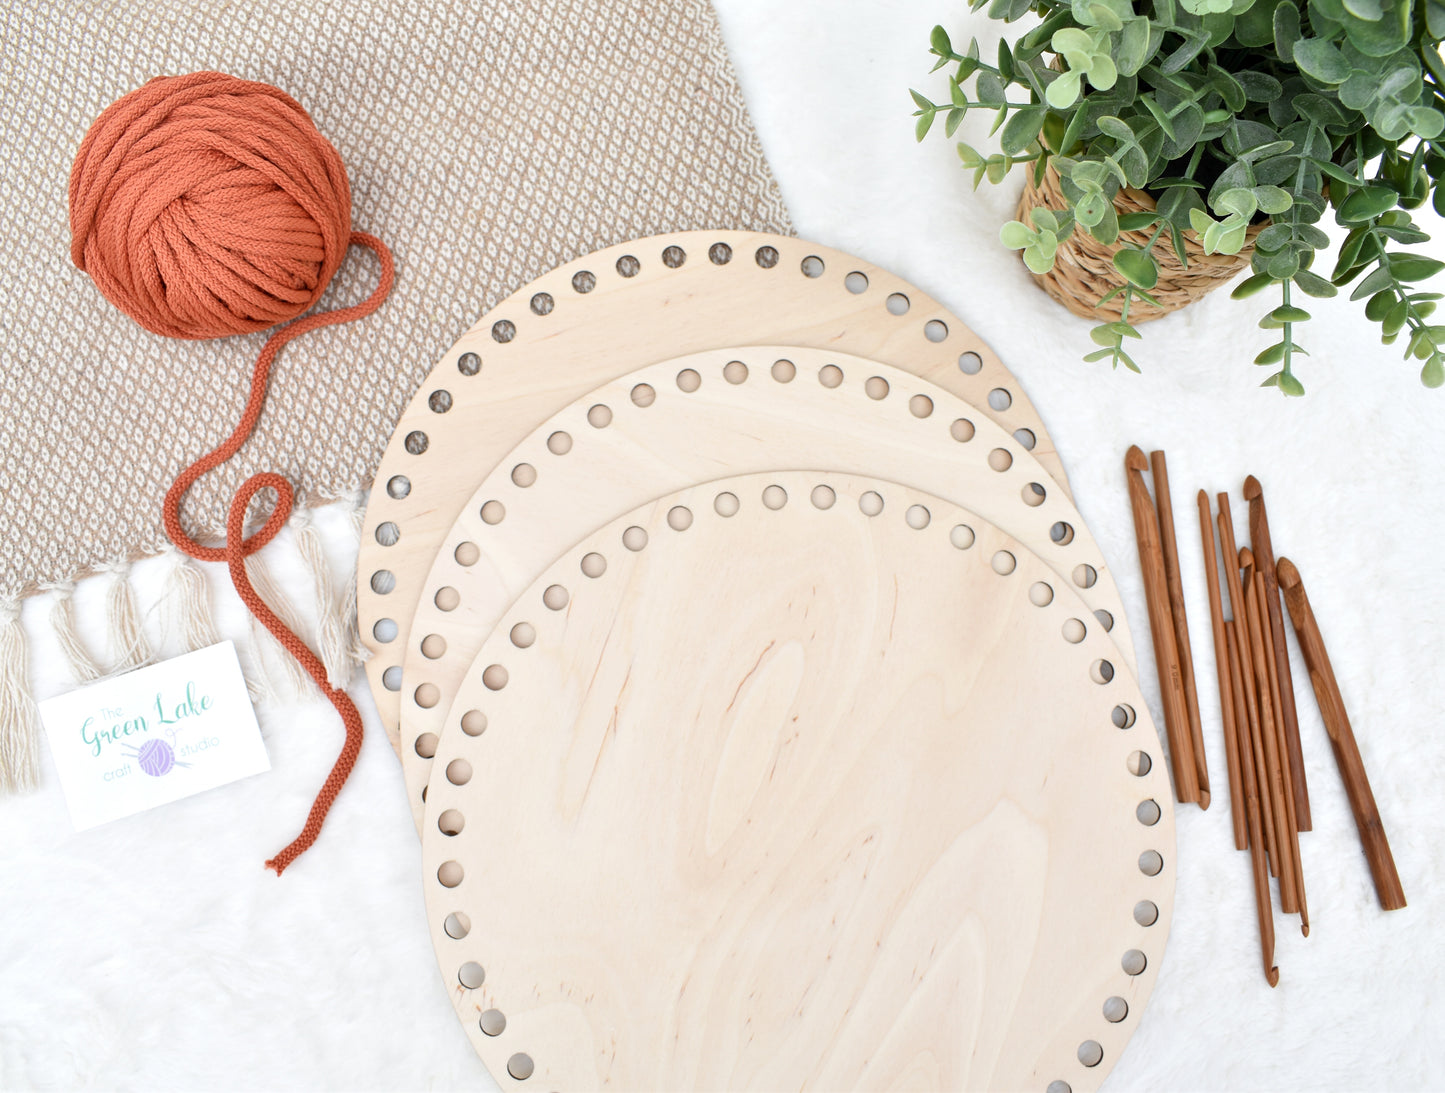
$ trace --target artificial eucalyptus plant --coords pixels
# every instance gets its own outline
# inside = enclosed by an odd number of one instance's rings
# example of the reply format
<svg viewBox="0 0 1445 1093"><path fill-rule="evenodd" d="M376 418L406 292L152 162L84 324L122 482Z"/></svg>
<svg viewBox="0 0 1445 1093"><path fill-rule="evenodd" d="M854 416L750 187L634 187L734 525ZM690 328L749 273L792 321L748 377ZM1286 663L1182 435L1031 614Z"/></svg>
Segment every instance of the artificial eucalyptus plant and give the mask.
<svg viewBox="0 0 1445 1093"><path fill-rule="evenodd" d="M1153 244L1166 234L1181 262L1186 261L1181 232L1197 232L1207 253L1239 253L1252 223L1269 220L1253 241L1252 274L1232 294L1239 299L1276 285L1280 301L1259 323L1281 337L1255 359L1257 364L1278 367L1263 384L1299 396L1297 325L1310 317L1292 292L1327 298L1349 283L1388 345L1404 338L1405 357L1423 362L1421 379L1430 388L1445 384L1445 326L1430 324L1440 294L1414 289L1445 263L1399 248L1428 240L1409 213L1429 200L1445 215L1445 67L1438 46L1445 33L1444 0L1094 0L972 0L972 9L1009 23L1032 14L1043 20L1012 43L1001 41L993 65L982 60L976 38L960 53L942 26L932 32L934 71L952 65L946 100L938 103L913 90L920 141L941 114L949 137L971 109L992 113L1000 149L988 155L960 142L958 152L978 183L1001 181L1015 166L1026 165L1038 183L1049 166L1057 172L1067 208L1034 208L1028 222L1011 221L1000 234L1036 274L1051 270L1058 245L1076 230L1113 245L1121 230L1149 232L1148 245L1123 247L1112 260L1122 277L1123 317L1092 330L1099 349L1085 357L1139 370L1123 344L1140 334L1127 319L1131 300L1148 300L1160 277ZM1315 262L1331 241L1317 225L1329 209L1347 232L1329 276ZM1156 197L1156 211L1117 215L1112 200L1121 186L1142 189Z"/></svg>

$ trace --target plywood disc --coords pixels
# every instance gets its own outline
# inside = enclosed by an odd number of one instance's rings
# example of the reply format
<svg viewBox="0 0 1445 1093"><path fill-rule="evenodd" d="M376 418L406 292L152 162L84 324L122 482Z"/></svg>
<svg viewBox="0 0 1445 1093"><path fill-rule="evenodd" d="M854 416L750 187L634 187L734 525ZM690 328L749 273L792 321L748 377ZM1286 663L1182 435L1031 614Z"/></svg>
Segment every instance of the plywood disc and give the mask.
<svg viewBox="0 0 1445 1093"><path fill-rule="evenodd" d="M373 655L366 665L383 723L394 734L399 714L398 693L381 685L387 668L400 667L422 578L463 504L498 461L536 425L590 389L646 364L720 346L781 343L827 348L877 359L918 374L974 403L1032 450L1062 490L1068 485L1049 437L1023 391L997 358L959 319L912 285L865 261L803 240L757 233L718 231L668 234L608 248L562 266L506 299L457 342L424 382L402 417L379 466L367 508L358 567L358 613L361 633ZM385 569L397 576L385 599L374 591L375 574ZM386 617L397 623L386 641L376 636L376 623Z"/></svg>
<svg viewBox="0 0 1445 1093"><path fill-rule="evenodd" d="M423 854L427 912L442 973L471 1040L503 1089L1052 1089L1091 1090L1103 1080L1137 1025L1162 957L1172 903L1174 842L1167 773L1142 697L1079 596L1017 542L939 498L865 477L782 471L724 480L669 496L599 530L560 559L507 611L469 672L443 732L428 795Z"/></svg>
<svg viewBox="0 0 1445 1093"><path fill-rule="evenodd" d="M711 351L640 369L590 392L540 426L502 460L466 504L438 553L416 610L401 678L401 748L409 797L419 824L432 750L457 687L500 614L558 555L596 528L657 496L721 476L781 468L862 473L913 486L964 506L1011 535L1045 560L1062 583L1073 583L1105 630L1111 629L1131 671L1133 658L1118 592L1077 510L1026 449L964 400L905 371L851 356L796 347L746 347Z"/></svg>

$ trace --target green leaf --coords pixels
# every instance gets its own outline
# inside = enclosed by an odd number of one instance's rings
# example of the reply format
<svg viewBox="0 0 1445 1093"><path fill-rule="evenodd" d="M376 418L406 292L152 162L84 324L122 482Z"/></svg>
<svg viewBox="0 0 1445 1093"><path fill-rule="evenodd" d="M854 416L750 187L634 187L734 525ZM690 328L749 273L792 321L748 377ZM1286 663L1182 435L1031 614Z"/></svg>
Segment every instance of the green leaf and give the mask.
<svg viewBox="0 0 1445 1093"><path fill-rule="evenodd" d="M1261 72L1250 70L1233 73L1234 78L1244 90L1249 102L1268 103L1277 100L1283 93L1282 83L1273 77Z"/></svg>
<svg viewBox="0 0 1445 1093"><path fill-rule="evenodd" d="M1047 231L1058 234L1060 222L1058 216L1054 210L1042 206L1033 208L1030 212L1030 220L1036 230Z"/></svg>
<svg viewBox="0 0 1445 1093"><path fill-rule="evenodd" d="M1445 384L1445 367L1442 363L1441 355L1437 353L1432 355L1422 368L1421 375L1421 381L1428 388L1435 389Z"/></svg>
<svg viewBox="0 0 1445 1093"><path fill-rule="evenodd" d="M1247 221L1251 219L1259 206L1253 193L1249 188L1236 188L1224 192L1211 202L1216 215L1229 214L1241 217Z"/></svg>
<svg viewBox="0 0 1445 1093"><path fill-rule="evenodd" d="M1345 224L1359 224L1371 221L1395 206L1400 197L1393 189L1384 186L1372 185L1352 192L1340 205L1338 211L1338 219Z"/></svg>
<svg viewBox="0 0 1445 1093"><path fill-rule="evenodd" d="M945 28L941 25L937 25L932 29L930 40L932 51L946 57L953 53L950 38Z"/></svg>
<svg viewBox="0 0 1445 1093"><path fill-rule="evenodd" d="M1257 365L1268 365L1282 362L1284 357L1285 343L1281 342L1266 349L1256 356L1253 363Z"/></svg>
<svg viewBox="0 0 1445 1093"><path fill-rule="evenodd" d="M1231 298L1237 300L1246 298L1256 294L1274 282L1267 274L1254 274L1240 283L1231 293Z"/></svg>
<svg viewBox="0 0 1445 1093"><path fill-rule="evenodd" d="M931 101L916 90L910 89L910 95L920 111L931 111L937 109Z"/></svg>
<svg viewBox="0 0 1445 1093"><path fill-rule="evenodd" d="M1291 323L1308 321L1311 317L1310 313L1292 305L1281 305L1273 310L1270 314L1271 318L1280 323Z"/></svg>
<svg viewBox="0 0 1445 1093"><path fill-rule="evenodd" d="M1395 279L1402 282L1410 282L1428 279L1445 268L1445 262L1421 255L1402 253L1391 253L1387 259L1390 272L1394 275Z"/></svg>
<svg viewBox="0 0 1445 1093"><path fill-rule="evenodd" d="M1036 232L1019 221L1011 221L1004 224L1000 230L1000 241L1005 248L1013 250L1020 250L1032 244L1036 236Z"/></svg>
<svg viewBox="0 0 1445 1093"><path fill-rule="evenodd" d="M982 167L986 162L983 156L968 144L961 142L957 145L957 151L964 167L970 169Z"/></svg>
<svg viewBox="0 0 1445 1093"><path fill-rule="evenodd" d="M1342 83L1350 76L1352 69L1342 52L1331 42L1322 38L1305 38L1295 42L1293 49L1294 62L1303 73L1323 83L1335 85Z"/></svg>
<svg viewBox="0 0 1445 1093"><path fill-rule="evenodd" d="M1335 296L1338 290L1331 282L1307 270L1299 270L1294 277L1294 283L1308 295L1317 298L1327 298Z"/></svg>
<svg viewBox="0 0 1445 1093"><path fill-rule="evenodd" d="M1257 186L1252 189L1252 194L1258 206L1259 210L1271 216L1283 213L1289 209L1293 202L1289 192L1278 186Z"/></svg>
<svg viewBox="0 0 1445 1093"><path fill-rule="evenodd" d="M966 109L956 107L949 110L946 115L945 126L945 132L946 136L951 137L954 135L959 125L966 115Z"/></svg>
<svg viewBox="0 0 1445 1093"><path fill-rule="evenodd" d="M931 127L936 116L936 112L931 110L923 113L919 117L915 127L915 135L916 141L920 142L925 138Z"/></svg>
<svg viewBox="0 0 1445 1093"><path fill-rule="evenodd" d="M1395 303L1381 320L1382 333L1387 336L1396 334L1404 326L1409 314L1409 304L1407 300L1401 299Z"/></svg>
<svg viewBox="0 0 1445 1093"><path fill-rule="evenodd" d="M1045 98L1048 105L1057 110L1066 110L1078 100L1080 87L1080 74L1076 71L1071 70L1063 73L1049 84L1046 90Z"/></svg>
<svg viewBox="0 0 1445 1093"><path fill-rule="evenodd" d="M1159 272L1158 265L1151 255L1143 251L1125 248L1120 250L1114 255L1113 262L1116 269L1132 284L1147 291L1154 288L1158 284Z"/></svg>
<svg viewBox="0 0 1445 1093"><path fill-rule="evenodd" d="M1280 60L1288 64L1293 62L1293 47L1300 38L1300 15L1296 6L1289 0L1281 0L1274 10L1273 25L1273 38L1276 52Z"/></svg>
<svg viewBox="0 0 1445 1093"><path fill-rule="evenodd" d="M1023 259L1025 264L1033 273L1041 275L1050 271L1054 264L1054 254L1046 253L1035 246L1030 246L1023 251Z"/></svg>
<svg viewBox="0 0 1445 1093"><path fill-rule="evenodd" d="M1373 295L1383 290L1393 288L1395 281L1388 268L1382 266L1376 269L1363 279L1351 293L1350 300L1355 301Z"/></svg>
<svg viewBox="0 0 1445 1093"><path fill-rule="evenodd" d="M981 72L978 76L975 86L976 97L981 104L991 108L1001 107L1005 101L1005 92L1003 83L995 73L989 72Z"/></svg>
<svg viewBox="0 0 1445 1093"><path fill-rule="evenodd" d="M1157 212L1135 212L1125 214L1119 217L1119 226L1122 231L1142 231L1151 227L1161 218Z"/></svg>
<svg viewBox="0 0 1445 1093"><path fill-rule="evenodd" d="M1291 373L1280 372L1277 385L1286 396L1293 397L1302 397L1305 393L1305 389L1300 381Z"/></svg>
<svg viewBox="0 0 1445 1093"><path fill-rule="evenodd" d="M1015 111L1004 126L1000 140L1000 146L1004 152L1015 155L1023 152L1038 136L1047 112L1043 106L1021 108Z"/></svg>

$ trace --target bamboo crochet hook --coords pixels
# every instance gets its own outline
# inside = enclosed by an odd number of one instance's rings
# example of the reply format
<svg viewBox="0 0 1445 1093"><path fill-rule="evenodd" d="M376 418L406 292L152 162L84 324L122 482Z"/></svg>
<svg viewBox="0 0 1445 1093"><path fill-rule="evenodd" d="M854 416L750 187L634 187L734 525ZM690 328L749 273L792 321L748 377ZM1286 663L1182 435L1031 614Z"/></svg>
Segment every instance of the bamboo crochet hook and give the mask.
<svg viewBox="0 0 1445 1093"><path fill-rule="evenodd" d="M1149 469L1148 459L1137 445L1126 452L1125 466L1162 701L1177 799L1181 802L1198 803L1199 792L1172 618L1170 614L1168 592L1162 553L1158 515L1143 478L1143 472Z"/></svg>
<svg viewBox="0 0 1445 1093"><path fill-rule="evenodd" d="M1274 963L1275 938L1266 849L1267 841L1262 830L1264 822L1257 769L1263 770L1262 742L1255 722L1246 726L1247 720L1238 625L1235 619L1226 623L1226 640L1236 724L1241 726L1241 768L1244 792L1242 812L1247 816L1249 845L1265 978L1271 987L1277 986L1280 973Z"/></svg>
<svg viewBox="0 0 1445 1093"><path fill-rule="evenodd" d="M1160 529L1170 615L1174 631L1198 790L1198 803L1202 809L1207 809L1212 801L1198 703L1191 644L1178 555L1176 532L1165 451L1151 452L1150 460L1154 479L1154 491Z"/></svg>
<svg viewBox="0 0 1445 1093"><path fill-rule="evenodd" d="M1406 907L1406 901L1388 842L1337 682L1309 600L1296 567L1285 557L1278 562L1279 581L1310 675L1311 681L1342 777L1381 907L1387 911Z"/></svg>
<svg viewBox="0 0 1445 1093"><path fill-rule="evenodd" d="M1279 694L1276 711L1281 720L1286 746L1288 780L1298 830L1308 832L1313 828L1305 778L1292 677L1284 632L1276 568L1266 509L1259 480L1251 475L1244 481L1244 496L1249 502L1251 540L1257 566L1265 578L1268 636L1273 647Z"/></svg>
<svg viewBox="0 0 1445 1093"><path fill-rule="evenodd" d="M1223 727L1230 792L1231 817L1236 848L1241 851L1248 847L1249 839L1238 743L1239 733L1230 669L1215 541L1214 525L1208 494L1202 488L1197 495L1197 499L1201 536L1203 545Z"/></svg>

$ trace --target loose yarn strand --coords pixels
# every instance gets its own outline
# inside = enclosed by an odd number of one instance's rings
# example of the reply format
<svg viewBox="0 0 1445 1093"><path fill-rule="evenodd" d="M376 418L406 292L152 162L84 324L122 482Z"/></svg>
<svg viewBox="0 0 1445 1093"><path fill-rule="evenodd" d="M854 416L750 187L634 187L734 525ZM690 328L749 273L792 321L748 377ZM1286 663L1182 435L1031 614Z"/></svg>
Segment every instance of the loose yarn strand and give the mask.
<svg viewBox="0 0 1445 1093"><path fill-rule="evenodd" d="M154 661L154 654L145 631L137 598L129 579L130 565L128 560L122 559L101 568L109 570L113 575L107 594L107 617L110 645L116 660L110 673L126 672L146 665Z"/></svg>
<svg viewBox="0 0 1445 1093"><path fill-rule="evenodd" d="M0 597L0 790L26 790L34 788L38 781L39 725L38 711L29 687L27 647L18 600Z"/></svg>
<svg viewBox="0 0 1445 1093"><path fill-rule="evenodd" d="M77 683L82 684L99 679L103 672L80 637L76 625L73 598L75 587L74 581L61 581L44 587L54 595L49 619L57 641Z"/></svg>
<svg viewBox="0 0 1445 1093"><path fill-rule="evenodd" d="M331 569L323 541L309 509L300 506L293 515L298 549L312 578L317 620L317 653L326 667L329 684L335 688L345 688L351 677L350 643L344 603L334 586Z"/></svg>
<svg viewBox="0 0 1445 1093"><path fill-rule="evenodd" d="M109 300L147 329L174 338L211 338L278 327L255 359L245 412L227 440L186 468L167 491L162 512L166 534L179 550L197 560L226 562L235 589L250 611L319 686L346 726L345 743L297 838L266 864L279 874L313 843L360 750L363 723L350 697L329 683L325 666L256 591L245 561L273 539L292 511L294 490L284 477L268 471L249 477L233 495L222 545L204 546L183 530L180 507L193 482L231 458L252 434L264 405L270 368L284 345L309 331L366 317L384 302L394 282L393 256L380 238L351 229L351 191L340 157L297 101L276 88L211 71L154 79L110 106L90 128L78 151L70 182L71 257ZM327 312L304 314L317 303L352 245L373 250L381 266L377 287L363 302ZM243 532L247 506L265 488L278 498L263 526L249 537Z"/></svg>

